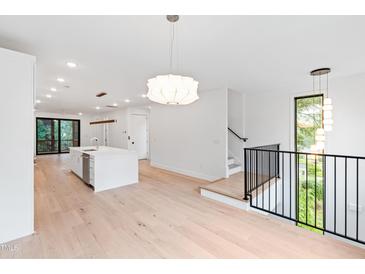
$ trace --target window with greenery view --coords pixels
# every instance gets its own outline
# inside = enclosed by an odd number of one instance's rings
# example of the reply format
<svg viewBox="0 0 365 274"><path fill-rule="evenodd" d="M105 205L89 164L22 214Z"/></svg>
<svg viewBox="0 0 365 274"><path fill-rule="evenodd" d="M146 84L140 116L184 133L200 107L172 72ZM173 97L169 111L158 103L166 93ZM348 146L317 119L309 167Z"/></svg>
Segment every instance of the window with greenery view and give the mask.
<svg viewBox="0 0 365 274"><path fill-rule="evenodd" d="M49 118L37 118L36 123L36 138L37 154L44 154L55 153L68 152L70 147L75 146L79 146L80 121L78 120L53 119Z"/></svg>
<svg viewBox="0 0 365 274"><path fill-rule="evenodd" d="M318 227L323 227L323 159L321 156L303 155L299 155L296 160L299 167L298 172L299 187L298 192L298 205L299 221ZM323 95L318 95L314 96L295 98L296 119L295 123L296 137L296 150L299 152L311 152L311 146L315 144L315 134L317 129L322 127L322 107ZM308 229L315 230L310 228Z"/></svg>

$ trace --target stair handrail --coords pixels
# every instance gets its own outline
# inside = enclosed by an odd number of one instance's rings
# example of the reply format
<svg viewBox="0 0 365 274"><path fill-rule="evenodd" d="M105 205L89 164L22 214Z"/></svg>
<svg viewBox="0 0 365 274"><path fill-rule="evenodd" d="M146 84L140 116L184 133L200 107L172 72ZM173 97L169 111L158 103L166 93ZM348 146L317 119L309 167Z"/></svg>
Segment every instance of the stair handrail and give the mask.
<svg viewBox="0 0 365 274"><path fill-rule="evenodd" d="M228 130L236 136L236 137L244 142L246 142L248 139L249 138L241 137L234 131L230 128L228 126Z"/></svg>

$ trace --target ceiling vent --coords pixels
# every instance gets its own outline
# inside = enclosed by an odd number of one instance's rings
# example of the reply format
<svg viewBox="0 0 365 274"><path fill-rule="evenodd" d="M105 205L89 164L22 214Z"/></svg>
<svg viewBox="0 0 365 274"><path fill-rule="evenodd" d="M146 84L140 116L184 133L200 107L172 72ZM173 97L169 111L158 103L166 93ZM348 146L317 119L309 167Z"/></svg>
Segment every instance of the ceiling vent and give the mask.
<svg viewBox="0 0 365 274"><path fill-rule="evenodd" d="M108 105L104 106L110 108L118 108L118 106Z"/></svg>
<svg viewBox="0 0 365 274"><path fill-rule="evenodd" d="M102 97L107 95L107 93L105 92L101 92L97 94L96 93L96 97Z"/></svg>

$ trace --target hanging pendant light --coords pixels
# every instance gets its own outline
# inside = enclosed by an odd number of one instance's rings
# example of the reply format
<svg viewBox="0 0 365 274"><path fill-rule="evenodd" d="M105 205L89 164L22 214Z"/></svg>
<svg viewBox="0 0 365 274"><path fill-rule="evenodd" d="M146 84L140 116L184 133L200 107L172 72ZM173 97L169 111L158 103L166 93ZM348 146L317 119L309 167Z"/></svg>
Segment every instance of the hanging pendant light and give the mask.
<svg viewBox="0 0 365 274"><path fill-rule="evenodd" d="M179 75L169 74L167 75L159 75L154 78L148 80L147 87L148 85L148 91L147 96L151 101L156 102L161 104L174 105L186 105L192 103L200 98L197 93L198 86L198 82L193 79L194 78ZM174 25L179 19L179 15L167 15L167 19L172 25L172 34L170 48L170 71L172 71L173 65L173 55L174 33L175 32Z"/></svg>
<svg viewBox="0 0 365 274"><path fill-rule="evenodd" d="M316 131L315 139L316 143L316 147L318 151L320 151L324 149L325 145L325 132L323 128L318 128Z"/></svg>
<svg viewBox="0 0 365 274"><path fill-rule="evenodd" d="M320 68L322 69L313 70L311 73L312 76L318 76L319 78L319 90L322 91L321 88L321 79L322 75L326 75L326 88L324 91L325 97L323 101L323 127L325 131L332 131L333 121L332 112L333 108L332 103L332 99L327 95L329 94L328 89L328 75L331 71L331 69L329 68Z"/></svg>
<svg viewBox="0 0 365 274"><path fill-rule="evenodd" d="M326 75L327 79L327 84L325 92L325 96L326 96L323 101L322 114L323 112L323 122L321 127L316 130L315 136L315 140L316 144L311 147L311 150L316 151L314 150L320 151L324 150L325 146L325 131L331 131L332 129L333 122L332 113L333 106L332 105L332 101L328 96L328 75L331 71L331 69L329 68L322 68L311 71L311 76L313 76L313 92L315 93L314 77L318 75L319 81L319 92L322 92L321 79L322 75Z"/></svg>

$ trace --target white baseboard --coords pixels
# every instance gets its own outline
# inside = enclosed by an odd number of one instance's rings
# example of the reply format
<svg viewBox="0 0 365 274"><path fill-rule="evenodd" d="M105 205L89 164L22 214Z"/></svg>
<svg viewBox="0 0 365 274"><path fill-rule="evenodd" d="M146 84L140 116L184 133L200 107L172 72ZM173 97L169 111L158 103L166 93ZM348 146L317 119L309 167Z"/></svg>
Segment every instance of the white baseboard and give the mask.
<svg viewBox="0 0 365 274"><path fill-rule="evenodd" d="M222 178L223 176L218 177L205 174L189 170L185 170L183 169L177 168L162 164L150 161L150 165L157 168L163 169L174 172L182 174L188 176L209 181L214 181Z"/></svg>
<svg viewBox="0 0 365 274"><path fill-rule="evenodd" d="M3 245L18 239L32 235L36 232L32 229L31 231L26 232L22 232L16 235L11 235L10 237L6 238L0 240L0 245Z"/></svg>
<svg viewBox="0 0 365 274"><path fill-rule="evenodd" d="M338 236L335 235L331 233L325 232L324 231L324 235L327 237L333 238L338 240L341 241L345 242L358 247L364 249L365 249L365 245L348 239Z"/></svg>

